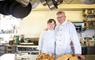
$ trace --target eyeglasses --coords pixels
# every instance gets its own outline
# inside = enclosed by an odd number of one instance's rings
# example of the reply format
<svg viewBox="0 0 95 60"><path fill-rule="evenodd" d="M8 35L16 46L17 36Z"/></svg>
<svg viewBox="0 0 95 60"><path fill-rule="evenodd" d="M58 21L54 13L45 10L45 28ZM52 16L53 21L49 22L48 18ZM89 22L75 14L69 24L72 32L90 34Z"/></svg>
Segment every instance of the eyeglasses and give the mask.
<svg viewBox="0 0 95 60"><path fill-rule="evenodd" d="M64 18L64 16L59 16L61 17L56 17L59 18Z"/></svg>

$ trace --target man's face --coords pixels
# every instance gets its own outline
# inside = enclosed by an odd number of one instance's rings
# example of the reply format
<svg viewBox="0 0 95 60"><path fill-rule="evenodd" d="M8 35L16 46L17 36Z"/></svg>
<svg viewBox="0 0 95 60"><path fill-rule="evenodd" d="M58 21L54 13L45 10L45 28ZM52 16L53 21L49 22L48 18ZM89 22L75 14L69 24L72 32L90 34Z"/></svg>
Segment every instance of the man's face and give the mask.
<svg viewBox="0 0 95 60"><path fill-rule="evenodd" d="M62 14L57 14L57 21L61 24L65 21L66 17L64 13L60 13Z"/></svg>

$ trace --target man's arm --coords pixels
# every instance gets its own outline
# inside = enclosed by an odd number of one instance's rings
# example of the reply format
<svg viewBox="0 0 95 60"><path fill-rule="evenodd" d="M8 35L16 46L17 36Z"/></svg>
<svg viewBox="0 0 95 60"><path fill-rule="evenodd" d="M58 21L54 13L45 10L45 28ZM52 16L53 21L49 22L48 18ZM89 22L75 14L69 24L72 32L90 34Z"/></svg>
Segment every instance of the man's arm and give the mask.
<svg viewBox="0 0 95 60"><path fill-rule="evenodd" d="M80 41L77 34L76 30L74 25L72 24L70 28L70 32L71 40L73 44L74 49L74 53L76 56L82 60L85 60L85 58L82 54L81 56L82 52L81 49L82 51Z"/></svg>
<svg viewBox="0 0 95 60"><path fill-rule="evenodd" d="M77 34L75 27L73 24L70 24L70 37L73 44L74 49L74 53L77 54L81 54L82 50L81 52L81 46L80 41Z"/></svg>

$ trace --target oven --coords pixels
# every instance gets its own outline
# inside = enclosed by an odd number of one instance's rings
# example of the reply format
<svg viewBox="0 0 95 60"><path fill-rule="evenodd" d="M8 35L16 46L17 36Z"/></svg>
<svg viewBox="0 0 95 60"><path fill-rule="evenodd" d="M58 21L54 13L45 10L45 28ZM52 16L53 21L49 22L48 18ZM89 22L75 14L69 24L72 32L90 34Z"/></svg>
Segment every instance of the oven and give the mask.
<svg viewBox="0 0 95 60"><path fill-rule="evenodd" d="M77 32L79 32L79 33L83 31L84 27L84 23L82 22L74 22L75 27Z"/></svg>
<svg viewBox="0 0 95 60"><path fill-rule="evenodd" d="M16 60L36 60L36 58L38 55L39 51L38 50L38 46L34 46L28 45L30 46L24 45L18 45L16 51L17 51L16 56Z"/></svg>

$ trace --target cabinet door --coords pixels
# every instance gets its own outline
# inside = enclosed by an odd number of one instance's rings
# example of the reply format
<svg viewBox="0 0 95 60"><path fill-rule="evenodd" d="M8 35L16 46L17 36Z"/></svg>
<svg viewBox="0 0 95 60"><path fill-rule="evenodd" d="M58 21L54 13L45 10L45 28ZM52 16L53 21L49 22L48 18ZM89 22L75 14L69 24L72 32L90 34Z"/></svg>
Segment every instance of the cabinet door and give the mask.
<svg viewBox="0 0 95 60"><path fill-rule="evenodd" d="M0 45L0 56L4 54L5 53L5 49L4 45Z"/></svg>

